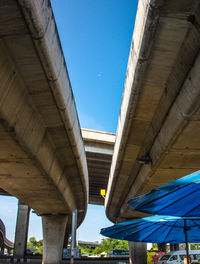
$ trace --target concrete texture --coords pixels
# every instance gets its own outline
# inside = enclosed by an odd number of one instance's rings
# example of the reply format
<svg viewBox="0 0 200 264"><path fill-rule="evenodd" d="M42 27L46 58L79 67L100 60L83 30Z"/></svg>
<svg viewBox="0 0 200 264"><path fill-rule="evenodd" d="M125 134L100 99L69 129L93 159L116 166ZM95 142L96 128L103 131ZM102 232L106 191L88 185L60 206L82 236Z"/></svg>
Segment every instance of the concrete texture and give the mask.
<svg viewBox="0 0 200 264"><path fill-rule="evenodd" d="M64 234L66 227L68 216L64 215L51 215L49 216L42 216L43 232L43 259L42 264L60 264L62 259L62 254L64 238Z"/></svg>
<svg viewBox="0 0 200 264"><path fill-rule="evenodd" d="M129 242L129 248L130 256L129 263L132 264L147 264L147 245L146 243L136 242Z"/></svg>
<svg viewBox="0 0 200 264"><path fill-rule="evenodd" d="M180 0L176 1L170 0L165 1L159 0L140 0L139 2L129 59L121 108L111 169L105 204L108 218L113 222L122 221L144 215L128 209L127 202L130 198L147 192L156 187L174 180L199 169L200 145L199 141L200 125L199 119L200 107L200 94L199 81L200 59L199 55L200 41L199 19L200 9L199 1ZM152 162L148 164L139 164L137 158L149 157Z"/></svg>
<svg viewBox="0 0 200 264"><path fill-rule="evenodd" d="M84 142L87 160L89 179L89 204L95 204L104 205L104 198L100 194L100 189L107 189L107 187L112 158L115 140L115 134L98 131L91 130L87 129L81 129Z"/></svg>
<svg viewBox="0 0 200 264"><path fill-rule="evenodd" d="M18 205L18 209L16 227L15 233L14 250L14 258L19 259L23 259L24 257L27 245L27 238L28 234L29 222L30 208L26 205L22 203L19 201Z"/></svg>
<svg viewBox="0 0 200 264"><path fill-rule="evenodd" d="M74 209L78 208L78 226L82 222L86 213L88 201L88 176L86 158L79 122L70 82L51 7L49 0L39 1L8 0L0 2L0 124L0 187L12 195L15 196L35 210L39 215L54 214L71 214Z"/></svg>

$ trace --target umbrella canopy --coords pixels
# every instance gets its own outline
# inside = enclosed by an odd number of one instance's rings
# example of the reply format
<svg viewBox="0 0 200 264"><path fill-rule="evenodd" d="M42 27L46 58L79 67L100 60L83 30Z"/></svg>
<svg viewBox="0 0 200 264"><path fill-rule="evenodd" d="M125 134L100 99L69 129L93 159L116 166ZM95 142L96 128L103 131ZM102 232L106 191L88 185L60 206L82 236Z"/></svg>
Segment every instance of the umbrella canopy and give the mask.
<svg viewBox="0 0 200 264"><path fill-rule="evenodd" d="M110 227L101 229L101 234L108 237L125 240L137 242L164 243L180 243L190 242L200 242L200 217L188 217L164 216L160 216L156 215L153 216L137 219L121 223L118 223ZM187 239L185 236L187 232Z"/></svg>
<svg viewBox="0 0 200 264"><path fill-rule="evenodd" d="M135 198L130 199L128 203L132 209L143 212L153 214L165 215L184 216L200 217L200 171L195 172L170 183L157 188L146 194Z"/></svg>

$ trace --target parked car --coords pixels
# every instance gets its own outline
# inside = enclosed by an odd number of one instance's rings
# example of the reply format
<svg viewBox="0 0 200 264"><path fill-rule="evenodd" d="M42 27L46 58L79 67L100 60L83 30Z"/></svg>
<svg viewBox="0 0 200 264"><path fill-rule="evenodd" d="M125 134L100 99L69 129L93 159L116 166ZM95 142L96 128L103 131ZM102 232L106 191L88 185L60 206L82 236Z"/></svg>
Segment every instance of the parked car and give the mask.
<svg viewBox="0 0 200 264"><path fill-rule="evenodd" d="M159 264L184 264L184 258L186 255L186 250L181 250L179 251L172 251L168 253L167 253L161 257L158 263ZM191 263L200 263L200 250L190 250L189 253L191 259Z"/></svg>

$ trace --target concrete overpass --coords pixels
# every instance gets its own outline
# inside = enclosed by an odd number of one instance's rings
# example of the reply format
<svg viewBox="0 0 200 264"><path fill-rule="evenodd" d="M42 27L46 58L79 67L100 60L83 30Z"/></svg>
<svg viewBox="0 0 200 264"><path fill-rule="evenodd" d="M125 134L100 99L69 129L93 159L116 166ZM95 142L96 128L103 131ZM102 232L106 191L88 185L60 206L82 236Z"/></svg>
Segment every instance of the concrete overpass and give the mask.
<svg viewBox="0 0 200 264"><path fill-rule="evenodd" d="M108 180L113 152L115 140L115 134L87 129L81 129L85 148L87 161L89 180L89 204L95 204L104 205L104 198L100 194L100 189L107 189Z"/></svg>
<svg viewBox="0 0 200 264"><path fill-rule="evenodd" d="M4 224L2 220L0 218L0 249L1 247L0 255L4 253L4 248L7 248L8 250L13 249L14 245L13 242L8 239L7 240L6 233L6 229Z"/></svg>
<svg viewBox="0 0 200 264"><path fill-rule="evenodd" d="M89 204L95 204L104 205L104 198L100 194L100 189L106 189L107 187L112 157L114 146L115 138L115 134L87 129L81 129L86 155L88 169L89 187ZM22 224L28 228L29 222L28 218L29 216L29 209L27 205L19 202L18 209L18 219L16 226L16 231ZM64 248L68 243L68 239L71 232L71 219L68 220L68 225L66 229L66 233L64 241ZM11 194L0 188L0 195L12 196ZM17 230L16 232L15 242L17 239Z"/></svg>
<svg viewBox="0 0 200 264"><path fill-rule="evenodd" d="M71 232L70 222L72 212L77 209L79 226L83 220L86 213L88 201L88 175L85 152L71 86L54 18L49 0L42 1L22 0L0 1L0 124L0 187L36 211L43 219L44 243L44 263L57 263L60 256L61 241L66 229ZM59 253L48 259L47 252L49 247L53 249L57 247ZM54 246L51 241L51 236L54 236ZM52 234L48 233L49 229L54 230Z"/></svg>
<svg viewBox="0 0 200 264"><path fill-rule="evenodd" d="M104 198L100 194L100 189L107 189L108 180L113 152L114 148L115 138L115 134L106 132L87 129L82 128L81 131L83 139L86 156L88 170L89 190L89 204L95 204L104 205ZM11 196L11 194L0 188L0 195Z"/></svg>
<svg viewBox="0 0 200 264"><path fill-rule="evenodd" d="M55 234L47 234L50 224L60 241L67 223L71 222L71 213L78 208L78 225L82 222L86 212L88 200L88 184L86 158L70 82L49 0L39 1L9 0L0 2L0 117L0 187L27 204L43 217L46 246L54 248L56 243ZM114 222L121 221L140 215L128 209L127 202L129 198L146 192L155 187L199 169L199 134L200 128L199 123L200 91L199 84L200 12L199 1L195 0L140 0L129 59L124 91L106 198L106 212L109 219ZM95 147L85 133L84 138L87 154L89 171L99 185L106 186L106 181L104 176L108 174L114 140L109 143L94 137ZM98 189L92 182L90 202L102 204L102 198L97 197ZM44 254L44 263L51 263L49 259ZM72 232L70 223L66 228L68 233ZM53 235L55 244L50 244ZM103 144L108 143L109 149ZM59 256L53 262L57 263Z"/></svg>
<svg viewBox="0 0 200 264"><path fill-rule="evenodd" d="M157 0L140 0L139 3L130 53L118 126L105 204L107 216L112 222L118 222L143 215L130 210L127 205L127 201L132 197L145 193L156 187L171 181L199 169L200 149L200 73L200 2L195 0L169 0L165 1Z"/></svg>

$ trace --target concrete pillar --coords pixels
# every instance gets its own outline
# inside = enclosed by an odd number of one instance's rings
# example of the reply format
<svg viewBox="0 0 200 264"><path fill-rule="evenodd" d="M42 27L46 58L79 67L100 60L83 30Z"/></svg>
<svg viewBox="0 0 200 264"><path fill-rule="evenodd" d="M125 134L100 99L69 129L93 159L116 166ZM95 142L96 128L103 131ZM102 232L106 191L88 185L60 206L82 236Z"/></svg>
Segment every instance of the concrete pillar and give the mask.
<svg viewBox="0 0 200 264"><path fill-rule="evenodd" d="M14 249L14 258L20 259L22 258L23 260L26 249L28 232L29 222L30 208L26 205L19 201L18 204L18 210L16 228L15 234Z"/></svg>
<svg viewBox="0 0 200 264"><path fill-rule="evenodd" d="M131 264L147 264L147 245L146 243L138 242L129 242L129 251L130 255L129 262Z"/></svg>
<svg viewBox="0 0 200 264"><path fill-rule="evenodd" d="M42 264L60 264L62 257L63 246L64 238L68 216L66 215L45 215L47 216L42 216L43 234L43 259Z"/></svg>

